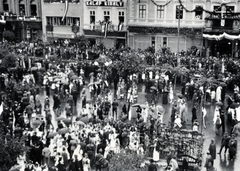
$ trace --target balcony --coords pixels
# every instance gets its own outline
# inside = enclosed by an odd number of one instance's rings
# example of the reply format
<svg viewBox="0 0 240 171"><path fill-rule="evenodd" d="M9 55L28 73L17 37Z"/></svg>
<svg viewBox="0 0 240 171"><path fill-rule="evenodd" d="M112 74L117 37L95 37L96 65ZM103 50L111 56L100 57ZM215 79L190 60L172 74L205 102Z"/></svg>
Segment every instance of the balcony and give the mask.
<svg viewBox="0 0 240 171"><path fill-rule="evenodd" d="M16 21L20 20L27 21L36 21L41 22L42 21L41 17L31 16L21 16L13 15L11 16L7 16L6 19L8 21Z"/></svg>

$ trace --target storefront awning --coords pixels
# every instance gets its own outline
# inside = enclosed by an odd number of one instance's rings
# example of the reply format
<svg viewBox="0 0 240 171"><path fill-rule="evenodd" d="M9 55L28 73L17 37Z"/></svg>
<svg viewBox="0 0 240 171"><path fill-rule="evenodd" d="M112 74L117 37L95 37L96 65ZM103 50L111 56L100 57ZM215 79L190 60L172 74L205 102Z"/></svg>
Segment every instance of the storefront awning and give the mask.
<svg viewBox="0 0 240 171"><path fill-rule="evenodd" d="M224 33L217 35L203 34L203 37L209 40L217 40L218 41L223 39L234 40L240 40L240 34L238 35L231 35L224 32Z"/></svg>

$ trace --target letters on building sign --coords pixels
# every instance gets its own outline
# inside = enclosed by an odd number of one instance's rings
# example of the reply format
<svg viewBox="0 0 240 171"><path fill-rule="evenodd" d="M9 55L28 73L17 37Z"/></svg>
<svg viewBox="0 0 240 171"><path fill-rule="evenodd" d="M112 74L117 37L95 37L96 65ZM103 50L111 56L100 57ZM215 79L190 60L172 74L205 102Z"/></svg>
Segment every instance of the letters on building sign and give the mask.
<svg viewBox="0 0 240 171"><path fill-rule="evenodd" d="M86 4L88 6L104 6L119 7L123 7L124 6L124 2L120 1L87 1Z"/></svg>

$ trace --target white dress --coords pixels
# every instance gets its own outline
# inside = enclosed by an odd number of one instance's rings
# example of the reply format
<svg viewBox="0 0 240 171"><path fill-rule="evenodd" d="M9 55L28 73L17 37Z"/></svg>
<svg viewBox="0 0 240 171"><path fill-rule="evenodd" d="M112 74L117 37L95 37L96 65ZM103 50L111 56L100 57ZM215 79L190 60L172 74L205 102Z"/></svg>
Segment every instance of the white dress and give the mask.
<svg viewBox="0 0 240 171"><path fill-rule="evenodd" d="M159 161L159 153L156 149L156 143L154 144L153 157L154 162L155 161Z"/></svg>
<svg viewBox="0 0 240 171"><path fill-rule="evenodd" d="M218 88L217 86L216 92L216 96L215 100L218 102L221 101L221 92L222 88L219 86Z"/></svg>

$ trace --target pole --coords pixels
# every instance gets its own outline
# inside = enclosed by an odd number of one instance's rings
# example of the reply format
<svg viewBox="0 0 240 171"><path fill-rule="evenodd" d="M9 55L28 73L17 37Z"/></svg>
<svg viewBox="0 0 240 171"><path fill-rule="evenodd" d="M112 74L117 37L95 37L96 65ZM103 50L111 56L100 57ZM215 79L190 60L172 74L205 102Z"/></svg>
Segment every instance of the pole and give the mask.
<svg viewBox="0 0 240 171"><path fill-rule="evenodd" d="M180 66L180 59L179 52L180 38L180 17L178 14L178 35L177 39L178 37L177 42L177 66Z"/></svg>

